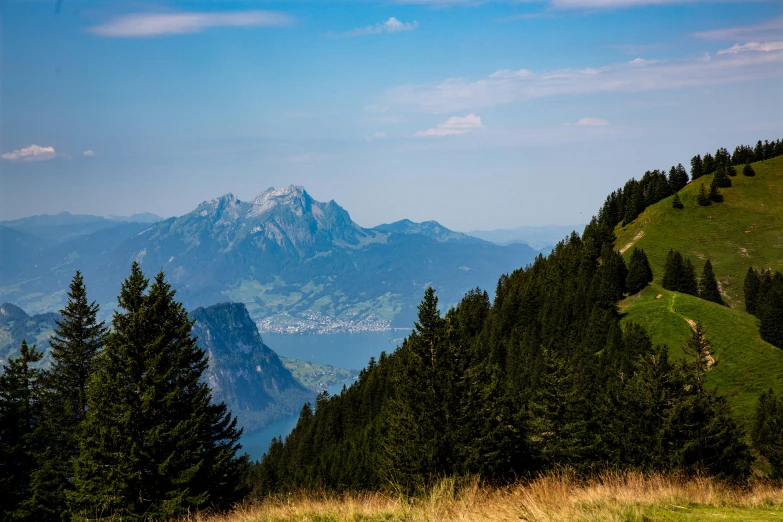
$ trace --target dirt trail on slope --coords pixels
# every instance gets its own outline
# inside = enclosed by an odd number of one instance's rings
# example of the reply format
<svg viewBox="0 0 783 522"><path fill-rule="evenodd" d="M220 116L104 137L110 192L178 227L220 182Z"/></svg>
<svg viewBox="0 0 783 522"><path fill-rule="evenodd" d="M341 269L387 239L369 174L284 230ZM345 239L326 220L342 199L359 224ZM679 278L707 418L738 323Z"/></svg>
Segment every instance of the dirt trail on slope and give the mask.
<svg viewBox="0 0 783 522"><path fill-rule="evenodd" d="M642 238L645 234L645 232L644 231L640 231L631 241L622 248L619 251L620 254L624 254L629 248L633 246L635 242Z"/></svg>

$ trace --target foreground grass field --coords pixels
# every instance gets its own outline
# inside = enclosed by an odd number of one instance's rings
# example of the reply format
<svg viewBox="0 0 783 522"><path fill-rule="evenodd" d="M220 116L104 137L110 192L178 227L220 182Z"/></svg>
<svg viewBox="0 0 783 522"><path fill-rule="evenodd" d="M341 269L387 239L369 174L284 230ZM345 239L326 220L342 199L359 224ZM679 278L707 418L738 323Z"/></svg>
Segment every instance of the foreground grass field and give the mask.
<svg viewBox="0 0 783 522"><path fill-rule="evenodd" d="M380 493L346 495L342 496L305 494L275 497L256 505L245 506L227 515L210 517L194 516L189 522L271 522L404 521L408 522L463 521L683 521L710 520L737 521L783 521L783 489L764 484L745 489L733 488L709 479L682 480L675 477L651 476L630 473L605 475L592 481L580 482L568 474L555 474L526 483L503 488L485 488L475 482L460 483L454 480L444 480L424 495L414 498L406 498Z"/></svg>

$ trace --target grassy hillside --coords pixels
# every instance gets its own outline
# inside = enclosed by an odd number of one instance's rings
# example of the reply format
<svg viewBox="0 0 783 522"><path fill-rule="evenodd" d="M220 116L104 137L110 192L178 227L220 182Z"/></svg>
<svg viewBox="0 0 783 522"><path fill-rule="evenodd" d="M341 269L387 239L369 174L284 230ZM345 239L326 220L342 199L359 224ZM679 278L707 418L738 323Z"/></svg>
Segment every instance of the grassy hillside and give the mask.
<svg viewBox="0 0 783 522"><path fill-rule="evenodd" d="M748 267L783 270L783 157L753 164L756 176L747 178L741 174L731 178L733 187L721 190L726 201L701 208L695 201L701 182L708 186L713 176L706 176L691 183L679 193L685 208L679 211L672 208L670 197L649 207L631 224L617 228L617 246L628 260L635 245L644 249L654 272L655 282L639 295L631 296L620 304L626 320L632 320L646 326L655 343L668 344L673 356L682 357L682 348L691 333L687 319L702 322L712 343L716 363L708 375L708 382L730 398L737 414L748 421L759 394L771 386L778 392L783 392L783 351L760 339L756 318L744 312L743 283ZM728 308L689 296L664 290L660 287L666 255L671 247L693 261L699 276L705 259L710 259Z"/></svg>

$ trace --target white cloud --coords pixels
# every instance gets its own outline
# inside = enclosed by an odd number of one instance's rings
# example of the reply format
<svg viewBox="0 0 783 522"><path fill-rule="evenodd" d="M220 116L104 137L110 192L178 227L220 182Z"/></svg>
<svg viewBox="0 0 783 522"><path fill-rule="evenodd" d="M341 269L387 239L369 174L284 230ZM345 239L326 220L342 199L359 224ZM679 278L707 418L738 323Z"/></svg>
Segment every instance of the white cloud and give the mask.
<svg viewBox="0 0 783 522"><path fill-rule="evenodd" d="M783 37L783 15L781 17L758 24L743 26L732 27L695 33L695 36L703 39L727 41L749 41L772 40Z"/></svg>
<svg viewBox="0 0 783 522"><path fill-rule="evenodd" d="M88 31L99 36L112 37L151 37L165 35L197 33L209 28L223 27L280 26L289 25L293 21L289 16L276 12L256 10L223 12L159 13L144 13L130 14L119 16L102 24L90 27Z"/></svg>
<svg viewBox="0 0 783 522"><path fill-rule="evenodd" d="M766 42L762 43L756 42L749 42L742 45L736 44L730 48L718 51L717 55L726 54L733 54L750 51L770 52L783 50L783 41L779 41L775 42Z"/></svg>
<svg viewBox="0 0 783 522"><path fill-rule="evenodd" d="M436 127L421 131L416 132L416 137L442 137L452 135L461 135L473 130L483 128L481 118L472 113L464 117L460 117L454 116L439 124Z"/></svg>
<svg viewBox="0 0 783 522"><path fill-rule="evenodd" d="M91 150L87 150L83 152L83 156L88 157L93 157L97 154L93 151Z"/></svg>
<svg viewBox="0 0 783 522"><path fill-rule="evenodd" d="M390 17L389 19L382 23L361 28L358 28L342 33L342 36L359 36L410 31L415 30L418 26L417 21L409 22L401 22L394 17Z"/></svg>
<svg viewBox="0 0 783 522"><path fill-rule="evenodd" d="M495 106L530 99L560 95L578 95L603 92L636 92L713 85L783 76L783 51L771 51L764 53L730 53L711 57L708 53L699 58L677 61L638 60L595 68L565 69L538 73L525 69L515 70L501 70L481 79L451 78L435 83L402 86L386 92L386 101L397 105L410 106L433 114Z"/></svg>
<svg viewBox="0 0 783 522"><path fill-rule="evenodd" d="M47 147L43 147L33 144L31 146L9 152L1 155L2 159L10 161L27 162L44 161L54 159L56 156L55 150L52 146Z"/></svg>
<svg viewBox="0 0 783 522"><path fill-rule="evenodd" d="M605 119L589 117L584 117L575 123L576 126L607 126L611 124Z"/></svg>

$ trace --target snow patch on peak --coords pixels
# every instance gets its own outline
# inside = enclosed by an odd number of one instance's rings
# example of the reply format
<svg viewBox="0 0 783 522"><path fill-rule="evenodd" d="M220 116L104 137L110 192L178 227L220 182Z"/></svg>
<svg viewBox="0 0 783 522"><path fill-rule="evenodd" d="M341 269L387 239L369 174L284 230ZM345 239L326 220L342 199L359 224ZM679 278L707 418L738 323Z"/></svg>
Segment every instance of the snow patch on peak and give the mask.
<svg viewBox="0 0 783 522"><path fill-rule="evenodd" d="M257 196L253 201L253 207L249 215L254 216L261 215L279 206L287 206L298 216L302 216L308 205L312 200L302 186L289 185L291 186L274 189L274 187L268 189Z"/></svg>

